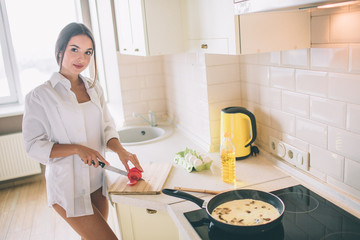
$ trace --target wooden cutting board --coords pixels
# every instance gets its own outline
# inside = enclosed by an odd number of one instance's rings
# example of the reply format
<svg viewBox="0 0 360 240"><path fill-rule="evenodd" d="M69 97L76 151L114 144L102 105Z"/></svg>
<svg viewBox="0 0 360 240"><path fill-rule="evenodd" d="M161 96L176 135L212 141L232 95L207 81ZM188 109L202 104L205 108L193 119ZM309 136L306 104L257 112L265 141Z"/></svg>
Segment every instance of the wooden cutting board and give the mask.
<svg viewBox="0 0 360 240"><path fill-rule="evenodd" d="M172 163L156 162L152 162L147 164L143 164L142 167L144 171L142 175L143 180L138 181L135 185L131 186L127 185L128 179L127 177L120 175L119 176L114 183L110 186L108 190L109 194L120 195L138 195L136 194L145 195L151 195L160 194L160 193L172 166Z"/></svg>

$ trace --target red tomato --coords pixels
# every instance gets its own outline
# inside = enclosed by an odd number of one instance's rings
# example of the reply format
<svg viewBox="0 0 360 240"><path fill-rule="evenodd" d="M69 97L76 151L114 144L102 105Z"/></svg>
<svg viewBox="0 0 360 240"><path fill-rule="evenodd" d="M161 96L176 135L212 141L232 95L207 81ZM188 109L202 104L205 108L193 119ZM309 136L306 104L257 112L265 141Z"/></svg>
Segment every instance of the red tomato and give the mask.
<svg viewBox="0 0 360 240"><path fill-rule="evenodd" d="M131 168L128 173L128 177L129 181L127 184L131 186L135 185L137 182L137 181L141 179L142 175L140 170L135 167L133 168Z"/></svg>

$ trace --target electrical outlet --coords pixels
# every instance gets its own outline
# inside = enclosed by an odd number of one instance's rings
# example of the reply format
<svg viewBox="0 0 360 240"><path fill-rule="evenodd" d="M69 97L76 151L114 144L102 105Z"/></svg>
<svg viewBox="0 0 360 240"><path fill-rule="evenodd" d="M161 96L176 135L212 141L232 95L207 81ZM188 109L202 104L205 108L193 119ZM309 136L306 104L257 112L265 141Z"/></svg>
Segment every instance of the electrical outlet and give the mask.
<svg viewBox="0 0 360 240"><path fill-rule="evenodd" d="M295 147L283 142L280 140L270 136L270 140L269 145L271 153L279 157L293 165L297 167L306 171L310 170L309 169L309 153L307 152L302 151L296 148Z"/></svg>

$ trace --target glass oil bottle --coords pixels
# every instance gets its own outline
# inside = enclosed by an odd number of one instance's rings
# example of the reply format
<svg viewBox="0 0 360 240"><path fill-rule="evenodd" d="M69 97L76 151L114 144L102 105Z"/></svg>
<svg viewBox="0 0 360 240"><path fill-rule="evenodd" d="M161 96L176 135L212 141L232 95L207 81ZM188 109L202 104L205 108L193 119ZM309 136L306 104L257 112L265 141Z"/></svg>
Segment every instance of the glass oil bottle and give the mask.
<svg viewBox="0 0 360 240"><path fill-rule="evenodd" d="M229 131L224 134L224 140L221 146L220 151L221 158L222 176L222 181L226 183L235 183L236 179L236 167L235 162L236 164L235 155L235 148L231 139L231 135Z"/></svg>

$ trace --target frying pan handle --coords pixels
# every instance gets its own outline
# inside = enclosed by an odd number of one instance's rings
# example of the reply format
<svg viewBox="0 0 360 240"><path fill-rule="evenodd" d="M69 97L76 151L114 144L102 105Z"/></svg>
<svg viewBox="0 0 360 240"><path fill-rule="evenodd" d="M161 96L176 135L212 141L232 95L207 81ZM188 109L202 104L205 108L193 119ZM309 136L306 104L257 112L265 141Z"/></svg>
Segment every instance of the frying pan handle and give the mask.
<svg viewBox="0 0 360 240"><path fill-rule="evenodd" d="M191 201L198 205L199 207L204 208L206 208L203 205L205 201L204 200L187 193L178 190L170 189L163 189L162 192L167 195L184 199Z"/></svg>

